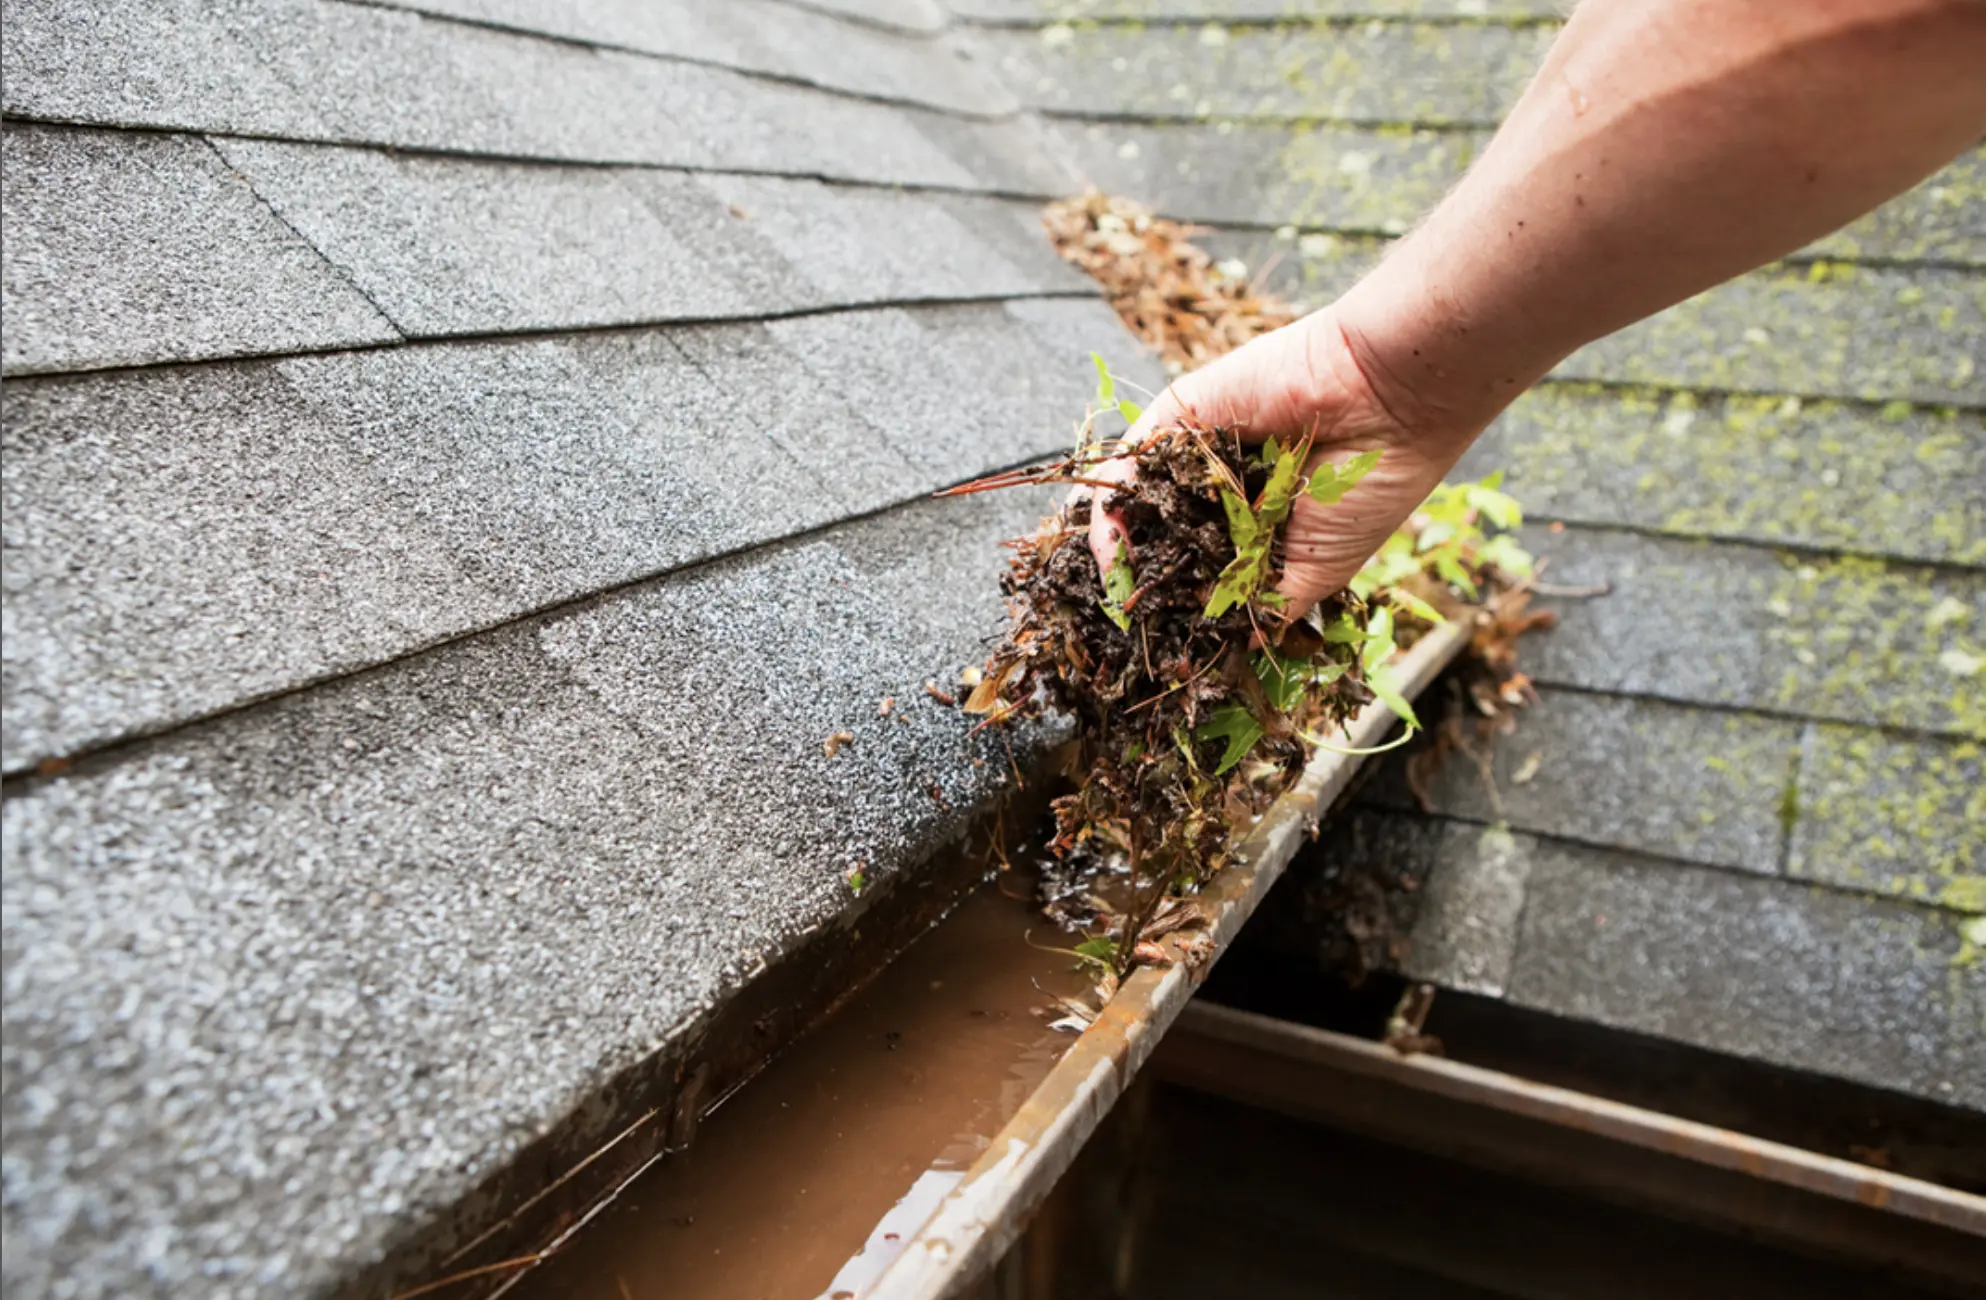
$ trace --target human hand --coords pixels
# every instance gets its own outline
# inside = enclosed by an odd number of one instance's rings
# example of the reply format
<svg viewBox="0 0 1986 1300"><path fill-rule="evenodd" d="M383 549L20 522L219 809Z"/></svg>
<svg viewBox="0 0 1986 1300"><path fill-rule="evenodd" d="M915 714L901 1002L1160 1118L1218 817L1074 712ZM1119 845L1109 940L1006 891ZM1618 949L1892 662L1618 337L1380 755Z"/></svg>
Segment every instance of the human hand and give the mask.
<svg viewBox="0 0 1986 1300"><path fill-rule="evenodd" d="M1237 429L1245 442L1258 443L1272 436L1285 448L1315 438L1307 470L1326 460L1341 464L1352 455L1378 450L1380 461L1341 501L1327 506L1300 492L1283 537L1284 568L1277 589L1290 599L1286 614L1293 619L1344 586L1443 478L1481 426L1452 428L1454 417L1419 416L1403 399L1383 395L1369 377L1377 363L1360 355L1334 309L1328 308L1260 337L1206 367L1180 377L1146 409L1127 437L1133 442L1186 416L1208 426ZM1135 553L1137 540L1126 535L1122 513L1106 509L1111 492L1097 487L1098 505L1090 514L1089 544L1101 570L1109 571L1123 542ZM1135 475L1135 460L1125 456L1086 470L1085 478L1124 484Z"/></svg>

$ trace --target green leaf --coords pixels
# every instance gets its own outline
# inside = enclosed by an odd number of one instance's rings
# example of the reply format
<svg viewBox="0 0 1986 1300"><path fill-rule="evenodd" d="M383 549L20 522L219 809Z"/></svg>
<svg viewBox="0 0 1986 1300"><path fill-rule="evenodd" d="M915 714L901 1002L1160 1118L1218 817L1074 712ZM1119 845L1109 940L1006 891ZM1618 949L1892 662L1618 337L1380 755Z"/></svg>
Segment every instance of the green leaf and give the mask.
<svg viewBox="0 0 1986 1300"><path fill-rule="evenodd" d="M1268 437L1261 446L1258 456L1258 462L1265 466L1274 466L1278 461L1282 453L1280 445L1274 437Z"/></svg>
<svg viewBox="0 0 1986 1300"><path fill-rule="evenodd" d="M1184 757L1189 768L1197 772L1199 768L1189 737L1183 726L1175 726L1172 730L1171 734L1176 746Z"/></svg>
<svg viewBox="0 0 1986 1300"><path fill-rule="evenodd" d="M1245 604L1259 588L1267 558L1266 551L1250 551L1238 556L1221 572L1203 614L1207 619L1217 619L1235 607Z"/></svg>
<svg viewBox="0 0 1986 1300"><path fill-rule="evenodd" d="M1238 554L1221 573L1209 598L1204 614L1208 619L1216 619L1253 597L1265 576L1272 530L1265 530L1245 498L1229 489L1223 489L1221 494L1230 533Z"/></svg>
<svg viewBox="0 0 1986 1300"><path fill-rule="evenodd" d="M1289 516L1302 482L1302 463L1298 456L1288 455L1279 457L1262 492L1257 509L1258 533L1269 533Z"/></svg>
<svg viewBox="0 0 1986 1300"><path fill-rule="evenodd" d="M1260 535L1261 530L1256 517L1245 498L1229 489L1224 488L1221 493L1223 505L1226 512L1230 536L1238 553L1245 553L1255 545Z"/></svg>
<svg viewBox="0 0 1986 1300"><path fill-rule="evenodd" d="M1489 486L1486 479L1484 483L1469 487L1467 494L1469 504L1475 508L1481 516L1500 529L1514 529L1522 524L1522 508L1514 498Z"/></svg>
<svg viewBox="0 0 1986 1300"><path fill-rule="evenodd" d="M1348 611L1340 614L1339 618L1324 628L1321 635L1325 642L1331 644L1358 644L1367 639L1367 631L1360 627L1353 615Z"/></svg>
<svg viewBox="0 0 1986 1300"><path fill-rule="evenodd" d="M1365 639L1360 652L1361 663L1368 673L1384 665L1395 650L1393 618L1390 609L1383 606L1371 613L1366 626Z"/></svg>
<svg viewBox="0 0 1986 1300"><path fill-rule="evenodd" d="M1533 571L1534 557L1510 536L1506 534L1493 537L1479 549L1478 558L1484 564L1492 565L1513 577L1526 577Z"/></svg>
<svg viewBox="0 0 1986 1300"><path fill-rule="evenodd" d="M1254 669L1270 705L1280 712L1288 712L1301 701L1307 682L1305 672L1307 665L1265 649L1255 656Z"/></svg>
<svg viewBox="0 0 1986 1300"><path fill-rule="evenodd" d="M1454 540L1458 534L1458 526L1450 522L1437 520L1424 527L1419 534L1416 543L1417 549L1424 553Z"/></svg>
<svg viewBox="0 0 1986 1300"><path fill-rule="evenodd" d="M1387 591L1387 600L1396 607L1426 622L1437 624L1447 621L1440 611L1424 600L1402 589L1394 588Z"/></svg>
<svg viewBox="0 0 1986 1300"><path fill-rule="evenodd" d="M1130 631L1130 618L1125 608L1136 589L1135 576L1130 562L1128 544L1120 539L1112 564L1104 576L1105 596L1100 603L1104 611L1121 630Z"/></svg>
<svg viewBox="0 0 1986 1300"><path fill-rule="evenodd" d="M1477 594L1477 586L1455 553L1450 548L1436 551L1432 557L1433 568L1440 577L1473 600Z"/></svg>
<svg viewBox="0 0 1986 1300"><path fill-rule="evenodd" d="M1341 466L1328 462L1321 463L1312 474L1309 485L1310 496L1320 504L1329 505L1336 504L1372 470L1379 464L1382 454L1378 449L1355 455Z"/></svg>
<svg viewBox="0 0 1986 1300"><path fill-rule="evenodd" d="M1365 683L1374 695L1410 727L1418 730L1420 725L1412 707L1401 692L1397 681L1390 668L1380 668L1366 672Z"/></svg>
<svg viewBox="0 0 1986 1300"><path fill-rule="evenodd" d="M1262 726L1243 704L1226 704L1215 710L1206 722L1195 728L1194 736L1197 741L1226 740L1226 747L1215 770L1216 775L1224 774L1238 765L1264 733Z"/></svg>
<svg viewBox="0 0 1986 1300"><path fill-rule="evenodd" d="M1116 404L1119 413L1124 420L1127 426L1135 425L1142 414L1143 408L1138 404L1127 399L1119 399Z"/></svg>
<svg viewBox="0 0 1986 1300"><path fill-rule="evenodd" d="M1280 712L1287 713L1299 705L1310 688L1331 683L1343 675L1346 666L1335 662L1317 663L1283 656L1272 650L1265 649L1255 656L1254 669L1271 706Z"/></svg>
<svg viewBox="0 0 1986 1300"><path fill-rule="evenodd" d="M1099 353L1093 352L1090 355L1098 375L1098 383L1096 403L1100 408L1108 409L1117 403L1114 377L1110 372L1106 362Z"/></svg>
<svg viewBox="0 0 1986 1300"><path fill-rule="evenodd" d="M1108 967L1116 960L1117 944L1106 936L1099 936L1087 939L1073 946L1073 950L1077 955L1087 961L1094 962Z"/></svg>

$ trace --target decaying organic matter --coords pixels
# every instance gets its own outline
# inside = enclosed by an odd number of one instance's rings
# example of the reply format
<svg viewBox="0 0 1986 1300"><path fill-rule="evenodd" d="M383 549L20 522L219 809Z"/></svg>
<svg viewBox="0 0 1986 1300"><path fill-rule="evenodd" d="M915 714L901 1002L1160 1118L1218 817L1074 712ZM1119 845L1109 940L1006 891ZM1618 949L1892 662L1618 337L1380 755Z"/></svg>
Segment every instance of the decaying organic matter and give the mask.
<svg viewBox="0 0 1986 1300"><path fill-rule="evenodd" d="M1521 521L1518 505L1491 480L1439 488L1347 589L1295 619L1276 589L1283 528L1301 492L1330 509L1380 462L1378 451L1311 462L1312 443L1245 442L1239 431L1183 420L1134 444L1091 436L1100 416L1140 417L1098 358L1099 393L1072 454L1058 463L994 476L953 493L1040 482L1088 484L1101 504L1121 517L1129 542L1101 574L1086 539L1093 499L1076 499L1033 534L1007 543L1014 553L1003 582L1010 622L964 707L993 723L1049 709L1075 718L1074 789L1055 801L1056 833L1041 889L1050 916L1087 936L1076 951L1117 972L1136 962L1157 927L1187 914L1176 901L1218 873L1245 826L1296 778L1317 746L1336 744L1346 720L1376 698L1414 727L1419 724L1390 677L1395 650L1490 586L1522 580L1531 560L1507 533ZM1098 278L1125 320L1177 368L1191 368L1294 316L1213 267L1181 228L1121 201L1094 194L1053 206L1044 218L1059 249ZM1131 457L1137 471L1128 484L1089 479L1094 466L1115 457Z"/></svg>
<svg viewBox="0 0 1986 1300"><path fill-rule="evenodd" d="M969 484L963 492L1039 481L1083 481L1087 468L1107 456L1130 455L1138 468L1131 484L1096 489L1128 529L1129 544L1101 575L1086 540L1092 500L1074 501L1035 533L1008 543L1014 554L1004 581L1010 621L966 707L994 722L1051 708L1077 720L1076 789L1056 801L1055 864L1044 879L1050 914L1074 929L1104 928L1086 954L1125 966L1168 893L1192 892L1225 864L1235 833L1287 787L1319 744L1331 744L1350 715L1377 697L1412 724L1413 712L1389 679L1392 655L1457 602L1457 582L1473 592L1486 572L1515 571L1528 559L1505 538L1487 538L1476 524L1486 506L1512 523L1516 507L1490 484L1417 516L1400 538L1407 561L1388 549L1373 561L1385 584L1363 580L1293 620L1275 590L1282 527L1299 492L1334 500L1378 463L1376 452L1304 470L1311 446L1246 445L1235 432L1187 422L1160 430L1137 446L1090 442L1061 463ZM1106 373L1099 408L1117 403Z"/></svg>
<svg viewBox="0 0 1986 1300"><path fill-rule="evenodd" d="M1094 277L1128 328L1151 348L1174 374L1199 367L1257 336L1293 321L1298 314L1291 306L1256 291L1244 273L1224 265L1190 241L1196 228L1156 216L1134 202L1094 191L1049 205L1042 220L1050 239L1062 256Z"/></svg>

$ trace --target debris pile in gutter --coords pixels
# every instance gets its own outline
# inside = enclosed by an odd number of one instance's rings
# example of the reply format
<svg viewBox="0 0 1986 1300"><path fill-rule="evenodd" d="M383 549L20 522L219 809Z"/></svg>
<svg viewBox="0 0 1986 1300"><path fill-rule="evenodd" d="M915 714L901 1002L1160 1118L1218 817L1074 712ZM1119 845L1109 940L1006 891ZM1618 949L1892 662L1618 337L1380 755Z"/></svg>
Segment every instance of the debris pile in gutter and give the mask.
<svg viewBox="0 0 1986 1300"><path fill-rule="evenodd" d="M1255 337L1294 321L1299 314L1292 306L1256 291L1246 276L1221 263L1191 241L1201 229L1156 216L1133 201L1093 192L1051 204L1044 212L1043 225L1060 255L1095 279L1126 326L1176 374L1205 365Z"/></svg>

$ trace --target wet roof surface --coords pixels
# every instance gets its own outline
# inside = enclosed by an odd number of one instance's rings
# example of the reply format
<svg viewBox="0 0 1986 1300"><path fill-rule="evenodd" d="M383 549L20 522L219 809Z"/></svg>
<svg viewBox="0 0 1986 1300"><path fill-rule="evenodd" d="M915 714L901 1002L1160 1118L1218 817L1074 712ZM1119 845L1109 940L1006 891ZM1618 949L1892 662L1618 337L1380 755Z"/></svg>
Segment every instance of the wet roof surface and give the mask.
<svg viewBox="0 0 1986 1300"><path fill-rule="evenodd" d="M1091 180L1226 228L1217 239L1314 303L1348 280L1460 172L1550 33L1542 6L1456 24L1466 5L1313 4L1325 26L1245 24L1297 12L1282 2L1080 8L1163 20L1073 27L1015 0L761 0L749 4L286 0L8 0L4 43L5 971L6 1289L28 1295L324 1293L371 1265L818 924L854 907L843 872L910 873L1004 782L1005 757L919 690L973 659L997 615L995 541L1032 523L1039 500L921 501L930 490L1064 447L1094 348L1149 382L1157 372L1036 232L1032 204ZM1491 901L1431 912L1414 959L1428 974L1546 1008L1981 1106L1983 977L1961 928L1986 908L1980 666L1986 614L1986 163L1978 152L1851 231L1578 356L1492 430L1472 463L1508 466L1567 582L1614 582L1531 648L1547 700L1496 760L1534 775L1502 781L1502 838L1482 787L1452 769L1439 790L1442 896ZM1369 816L1416 824L1384 781Z"/></svg>

